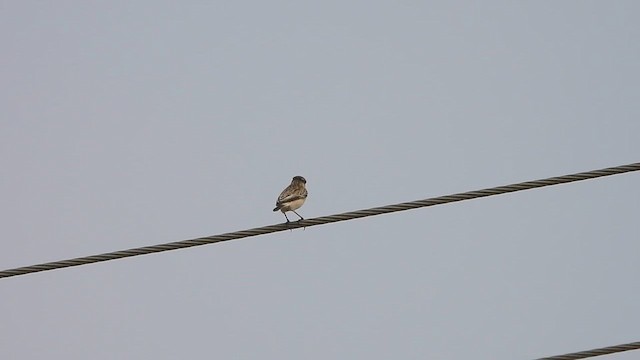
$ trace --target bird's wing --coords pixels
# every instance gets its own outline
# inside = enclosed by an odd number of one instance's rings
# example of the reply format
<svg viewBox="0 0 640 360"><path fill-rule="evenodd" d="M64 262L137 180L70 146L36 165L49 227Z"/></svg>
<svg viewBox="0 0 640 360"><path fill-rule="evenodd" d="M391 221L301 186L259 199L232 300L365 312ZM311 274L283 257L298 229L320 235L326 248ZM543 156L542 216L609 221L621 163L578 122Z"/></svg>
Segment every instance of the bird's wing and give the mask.
<svg viewBox="0 0 640 360"><path fill-rule="evenodd" d="M300 199L303 199L307 197L307 190L303 188L304 189L299 189L295 187L289 186L281 193L277 200L276 205L278 205Z"/></svg>
<svg viewBox="0 0 640 360"><path fill-rule="evenodd" d="M281 204L291 202L297 200L306 198L306 196L304 196L297 194L293 194L283 198L279 198L276 204L278 205Z"/></svg>

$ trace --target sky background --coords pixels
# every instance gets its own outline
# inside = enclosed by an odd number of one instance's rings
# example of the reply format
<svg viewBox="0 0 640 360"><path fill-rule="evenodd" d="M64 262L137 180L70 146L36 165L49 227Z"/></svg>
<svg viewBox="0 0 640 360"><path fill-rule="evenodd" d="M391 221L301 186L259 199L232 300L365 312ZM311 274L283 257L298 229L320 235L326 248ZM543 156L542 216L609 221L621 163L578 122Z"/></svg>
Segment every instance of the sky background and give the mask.
<svg viewBox="0 0 640 360"><path fill-rule="evenodd" d="M566 1L562 2L274 1L1 1L0 6L0 168L0 212L2 231L0 270L282 223L284 216L271 211L279 193L296 174L308 179L309 198L299 213L308 218L637 162L640 158L640 3L636 1ZM2 359L529 359L640 340L640 304L638 217L640 210L640 173L622 175L186 249L4 279L0 279L0 352ZM602 358L637 359L637 351Z"/></svg>

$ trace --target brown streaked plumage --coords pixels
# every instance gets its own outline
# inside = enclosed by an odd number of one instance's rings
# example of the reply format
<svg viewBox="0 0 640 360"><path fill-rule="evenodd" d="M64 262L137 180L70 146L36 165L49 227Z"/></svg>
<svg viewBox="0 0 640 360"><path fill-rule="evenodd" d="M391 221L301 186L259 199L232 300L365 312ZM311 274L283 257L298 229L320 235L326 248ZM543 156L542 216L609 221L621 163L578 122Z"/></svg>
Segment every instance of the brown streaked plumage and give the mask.
<svg viewBox="0 0 640 360"><path fill-rule="evenodd" d="M292 180L291 184L284 189L276 201L276 206L273 210L274 212L280 210L284 215L287 221L290 222L286 214L287 211L291 211L300 217L300 220L305 219L295 211L303 205L307 197L308 193L305 186L306 182L305 178L301 176L295 176Z"/></svg>

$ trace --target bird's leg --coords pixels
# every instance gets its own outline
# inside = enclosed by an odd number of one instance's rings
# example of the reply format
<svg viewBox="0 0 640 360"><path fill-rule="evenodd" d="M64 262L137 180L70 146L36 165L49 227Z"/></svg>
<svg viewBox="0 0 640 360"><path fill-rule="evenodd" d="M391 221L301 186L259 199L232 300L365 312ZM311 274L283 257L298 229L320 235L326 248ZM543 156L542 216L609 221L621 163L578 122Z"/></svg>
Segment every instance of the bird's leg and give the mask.
<svg viewBox="0 0 640 360"><path fill-rule="evenodd" d="M298 222L303 220L305 219L301 216L295 211L293 211L296 215L300 217L300 220L299 218ZM303 227L303 231L306 230L306 227Z"/></svg>
<svg viewBox="0 0 640 360"><path fill-rule="evenodd" d="M285 224L287 228L291 231L293 230L291 228L290 230L290 225L291 223L286 214L286 212L283 212L284 215L286 219L287 220Z"/></svg>

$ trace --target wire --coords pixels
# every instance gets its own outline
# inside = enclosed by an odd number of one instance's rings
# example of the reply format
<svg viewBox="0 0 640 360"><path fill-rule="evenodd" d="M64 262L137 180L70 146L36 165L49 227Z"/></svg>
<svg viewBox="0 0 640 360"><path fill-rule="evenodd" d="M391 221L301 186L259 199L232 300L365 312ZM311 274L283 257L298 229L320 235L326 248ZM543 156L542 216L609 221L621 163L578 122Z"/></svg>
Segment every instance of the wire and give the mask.
<svg viewBox="0 0 640 360"><path fill-rule="evenodd" d="M640 349L640 342L634 342L632 343L624 344L613 346L595 349L562 355L548 357L537 359L538 360L574 360L587 358L627 351Z"/></svg>
<svg viewBox="0 0 640 360"><path fill-rule="evenodd" d="M308 227L378 215L443 204L526 190L608 176L640 170L640 163L631 164L556 177L520 183L474 191L379 207L308 219L290 223L284 223L234 232L211 236L125 250L78 258L39 264L0 271L0 278L10 277L32 273L82 265L124 258L203 245L278 232L303 227Z"/></svg>

